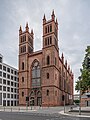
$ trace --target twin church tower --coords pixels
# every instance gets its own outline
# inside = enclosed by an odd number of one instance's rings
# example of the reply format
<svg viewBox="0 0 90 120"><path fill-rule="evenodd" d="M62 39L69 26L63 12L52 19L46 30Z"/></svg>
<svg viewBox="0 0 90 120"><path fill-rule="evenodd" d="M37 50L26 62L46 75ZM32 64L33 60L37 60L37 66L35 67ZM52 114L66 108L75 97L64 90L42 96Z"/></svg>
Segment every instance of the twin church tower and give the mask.
<svg viewBox="0 0 90 120"><path fill-rule="evenodd" d="M42 50L34 52L33 50L34 50L33 46L34 36L33 30L32 29L30 33L29 31L28 22L26 25L25 31L22 31L22 29L20 25L19 34L19 105L26 105L26 104L34 106L56 106L63 105L65 100L65 104L72 104L73 100L73 76L72 72L67 64L67 60L64 65L64 58L63 53L60 59L59 55L58 38L58 23L56 18L55 20L55 15L53 10L51 17L51 19L47 21L45 16L44 14L43 21L43 46Z"/></svg>

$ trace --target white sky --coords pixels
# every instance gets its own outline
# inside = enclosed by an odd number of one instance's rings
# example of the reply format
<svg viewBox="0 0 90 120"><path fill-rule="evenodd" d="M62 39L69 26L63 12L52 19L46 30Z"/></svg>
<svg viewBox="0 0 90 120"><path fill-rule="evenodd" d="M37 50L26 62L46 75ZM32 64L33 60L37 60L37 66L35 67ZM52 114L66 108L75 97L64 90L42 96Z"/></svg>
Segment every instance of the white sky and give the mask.
<svg viewBox="0 0 90 120"><path fill-rule="evenodd" d="M4 62L16 68L18 68L18 42L19 40L18 31L21 24L24 31L25 30L25 26L27 21L29 23L29 27L34 29L34 50L40 50L42 47L42 21L44 13L45 13L47 19L50 19L53 8L59 24L59 37L58 35L59 41L59 43L60 57L63 51L65 57L65 61L67 58L68 63L71 67L75 77L74 83L75 82L80 74L80 69L84 58L85 52L87 45L90 45L90 0L0 0L0 52L4 57Z"/></svg>

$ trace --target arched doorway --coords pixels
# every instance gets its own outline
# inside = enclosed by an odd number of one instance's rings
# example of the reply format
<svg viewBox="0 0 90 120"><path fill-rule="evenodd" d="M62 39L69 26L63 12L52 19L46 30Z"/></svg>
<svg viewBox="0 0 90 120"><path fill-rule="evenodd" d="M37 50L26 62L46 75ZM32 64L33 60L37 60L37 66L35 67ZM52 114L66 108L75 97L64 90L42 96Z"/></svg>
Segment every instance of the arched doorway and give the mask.
<svg viewBox="0 0 90 120"><path fill-rule="evenodd" d="M41 106L42 102L42 98L41 93L39 90L37 93L37 106Z"/></svg>

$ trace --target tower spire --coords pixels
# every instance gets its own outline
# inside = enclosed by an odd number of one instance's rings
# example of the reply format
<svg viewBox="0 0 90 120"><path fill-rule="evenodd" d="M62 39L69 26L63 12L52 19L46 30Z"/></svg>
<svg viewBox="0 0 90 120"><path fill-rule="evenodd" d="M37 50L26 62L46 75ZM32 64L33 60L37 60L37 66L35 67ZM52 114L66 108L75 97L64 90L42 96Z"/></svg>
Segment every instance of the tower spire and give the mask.
<svg viewBox="0 0 90 120"><path fill-rule="evenodd" d="M46 23L46 18L44 13L43 20L43 24Z"/></svg>
<svg viewBox="0 0 90 120"><path fill-rule="evenodd" d="M19 34L23 33L22 32L22 28L20 24Z"/></svg>
<svg viewBox="0 0 90 120"><path fill-rule="evenodd" d="M26 31L29 32L28 21L26 24Z"/></svg>
<svg viewBox="0 0 90 120"><path fill-rule="evenodd" d="M31 29L31 34L33 34L33 29Z"/></svg>
<svg viewBox="0 0 90 120"><path fill-rule="evenodd" d="M52 13L51 17L52 15L52 20L56 20L55 19L54 9L53 9Z"/></svg>
<svg viewBox="0 0 90 120"><path fill-rule="evenodd" d="M67 60L65 60L65 65L67 69Z"/></svg>
<svg viewBox="0 0 90 120"><path fill-rule="evenodd" d="M33 29L31 29L31 34L33 39L34 32L33 34Z"/></svg>
<svg viewBox="0 0 90 120"><path fill-rule="evenodd" d="M63 52L61 57L63 64L64 62L64 57Z"/></svg>

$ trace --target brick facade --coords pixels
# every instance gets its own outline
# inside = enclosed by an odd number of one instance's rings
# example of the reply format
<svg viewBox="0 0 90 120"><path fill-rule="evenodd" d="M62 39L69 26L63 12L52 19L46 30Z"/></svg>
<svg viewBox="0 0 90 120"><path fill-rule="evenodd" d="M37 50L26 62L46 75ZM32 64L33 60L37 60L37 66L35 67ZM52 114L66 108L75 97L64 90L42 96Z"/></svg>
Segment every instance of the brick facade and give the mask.
<svg viewBox="0 0 90 120"><path fill-rule="evenodd" d="M33 51L33 38L34 34L32 29L30 33L29 31L28 22L26 25L26 29L24 32L20 26L19 35L19 105L26 105L26 97L29 97L29 101L28 103L29 105L33 105L52 106L56 106L63 105L64 101L63 103L62 97L64 94L65 98L65 103L68 104L72 104L73 100L73 75L71 71L69 66L67 64L67 60L64 65L64 58L63 53L60 59L59 55L58 38L58 25L57 18L55 21L55 15L53 10L51 17L51 18L48 22L46 19L44 14L43 21L43 46L42 50L34 52Z"/></svg>

